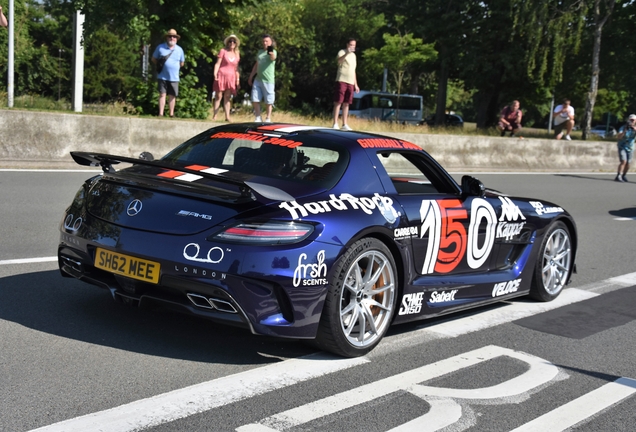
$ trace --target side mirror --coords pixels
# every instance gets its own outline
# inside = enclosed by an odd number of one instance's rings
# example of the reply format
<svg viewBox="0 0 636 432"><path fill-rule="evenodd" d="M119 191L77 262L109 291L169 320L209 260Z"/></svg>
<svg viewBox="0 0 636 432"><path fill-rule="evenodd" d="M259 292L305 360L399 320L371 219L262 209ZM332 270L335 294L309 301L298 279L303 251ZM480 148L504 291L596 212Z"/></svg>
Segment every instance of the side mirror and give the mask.
<svg viewBox="0 0 636 432"><path fill-rule="evenodd" d="M139 159L147 160L148 161L152 161L154 160L154 156L149 152L143 152L139 155Z"/></svg>
<svg viewBox="0 0 636 432"><path fill-rule="evenodd" d="M472 196L483 197L485 193L485 188L482 182L478 179L472 176L464 175L462 178L461 183L462 195L467 196Z"/></svg>

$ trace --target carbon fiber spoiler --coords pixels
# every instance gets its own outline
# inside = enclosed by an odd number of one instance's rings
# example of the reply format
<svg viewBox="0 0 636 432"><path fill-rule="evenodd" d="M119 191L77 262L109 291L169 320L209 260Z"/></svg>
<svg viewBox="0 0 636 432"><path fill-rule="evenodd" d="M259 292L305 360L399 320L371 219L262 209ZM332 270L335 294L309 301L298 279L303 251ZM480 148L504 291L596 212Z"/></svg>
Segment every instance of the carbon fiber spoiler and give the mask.
<svg viewBox="0 0 636 432"><path fill-rule="evenodd" d="M293 201L295 198L279 188L254 182L235 180L216 174L194 170L178 165L160 160L151 160L132 158L101 153L79 152L70 152L71 156L77 164L84 166L101 167L104 173L113 173L117 171L112 166L121 163L125 163L148 166L192 174L237 187L241 197L248 198L255 200L252 191L268 199L278 201ZM167 179L178 182L181 180Z"/></svg>

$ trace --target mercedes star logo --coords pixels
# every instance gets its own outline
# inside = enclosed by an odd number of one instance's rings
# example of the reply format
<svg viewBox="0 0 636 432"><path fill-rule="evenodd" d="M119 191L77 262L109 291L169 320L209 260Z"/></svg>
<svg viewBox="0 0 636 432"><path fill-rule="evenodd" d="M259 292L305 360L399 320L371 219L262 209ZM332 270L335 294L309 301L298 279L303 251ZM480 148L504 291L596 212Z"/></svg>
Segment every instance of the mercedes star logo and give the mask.
<svg viewBox="0 0 636 432"><path fill-rule="evenodd" d="M128 216L134 216L138 214L142 209L142 203L139 199L135 199L129 204L127 208L127 212Z"/></svg>

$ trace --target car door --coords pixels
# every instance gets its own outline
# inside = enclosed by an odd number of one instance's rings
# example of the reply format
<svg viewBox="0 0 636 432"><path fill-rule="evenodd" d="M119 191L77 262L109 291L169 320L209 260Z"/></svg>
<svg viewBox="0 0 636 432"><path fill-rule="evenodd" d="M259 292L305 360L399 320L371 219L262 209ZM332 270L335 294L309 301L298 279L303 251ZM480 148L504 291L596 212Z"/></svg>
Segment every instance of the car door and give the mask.
<svg viewBox="0 0 636 432"><path fill-rule="evenodd" d="M403 220L404 226L396 231L396 239L406 236L410 239L412 251L410 273L404 290L416 295L423 292L421 299L425 301L430 313L435 313L467 303L491 298L491 264L500 244L496 241L497 214L501 214L502 200L476 196L464 196L454 181L431 159L418 152L381 152L378 156L390 182L386 189L394 188L397 198L405 212Z"/></svg>

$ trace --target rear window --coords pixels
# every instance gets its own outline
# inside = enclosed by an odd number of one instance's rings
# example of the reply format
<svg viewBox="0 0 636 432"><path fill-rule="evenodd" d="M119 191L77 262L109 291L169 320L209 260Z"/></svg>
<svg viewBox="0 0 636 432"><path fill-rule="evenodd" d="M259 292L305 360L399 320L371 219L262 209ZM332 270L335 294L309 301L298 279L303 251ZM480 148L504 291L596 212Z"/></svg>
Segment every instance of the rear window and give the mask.
<svg viewBox="0 0 636 432"><path fill-rule="evenodd" d="M186 166L195 164L226 170L232 173L240 173L250 176L256 176L301 183L308 183L323 187L332 187L342 176L349 160L348 152L342 147L333 143L317 139L311 135L275 136L254 132L232 132L211 130L188 141L178 147L162 159Z"/></svg>

